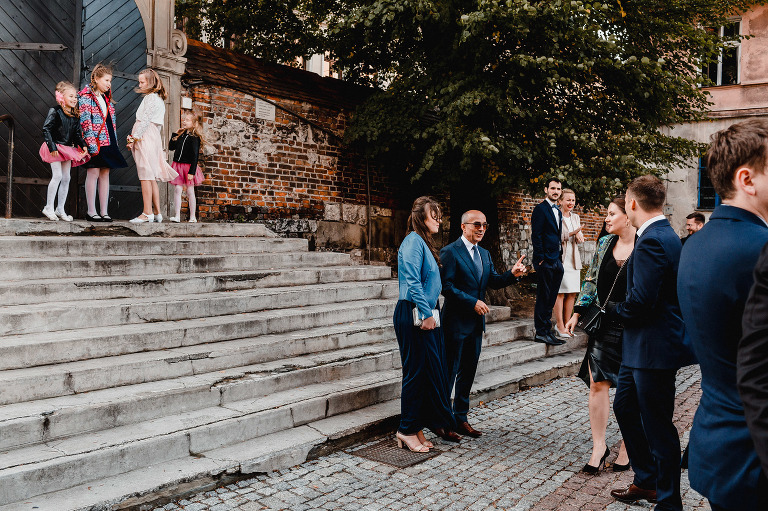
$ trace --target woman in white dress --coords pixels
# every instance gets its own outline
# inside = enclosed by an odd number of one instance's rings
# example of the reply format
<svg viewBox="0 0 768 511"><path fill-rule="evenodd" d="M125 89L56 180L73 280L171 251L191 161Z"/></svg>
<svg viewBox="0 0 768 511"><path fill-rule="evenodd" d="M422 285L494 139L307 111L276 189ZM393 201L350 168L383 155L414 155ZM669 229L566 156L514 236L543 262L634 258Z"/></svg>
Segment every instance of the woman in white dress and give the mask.
<svg viewBox="0 0 768 511"><path fill-rule="evenodd" d="M574 303L581 286L580 277L582 265L577 245L585 242L579 216L573 212L576 202L575 191L565 188L562 192L559 202L562 214L562 242L563 246L562 257L564 269L564 273L558 293L554 309L556 320L556 330L558 338L565 339L572 337L565 327L566 318L570 318L573 312Z"/></svg>

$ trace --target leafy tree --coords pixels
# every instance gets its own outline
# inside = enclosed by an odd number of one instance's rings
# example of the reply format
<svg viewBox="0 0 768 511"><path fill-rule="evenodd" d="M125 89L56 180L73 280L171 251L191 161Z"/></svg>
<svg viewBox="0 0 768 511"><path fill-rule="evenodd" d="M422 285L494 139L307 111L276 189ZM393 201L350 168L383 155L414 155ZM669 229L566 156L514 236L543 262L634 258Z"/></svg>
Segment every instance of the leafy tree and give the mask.
<svg viewBox="0 0 768 511"><path fill-rule="evenodd" d="M321 26L326 16L334 12L334 2L329 0L175 0L175 13L180 26L191 38L206 41L210 44L288 65L297 65L297 57L304 57L324 51L324 36Z"/></svg>
<svg viewBox="0 0 768 511"><path fill-rule="evenodd" d="M424 180L465 192L471 187L479 196L518 188L540 194L545 177L554 174L576 190L581 203L601 204L634 177L647 172L661 173L698 155L703 146L674 135L673 125L703 119L708 103L699 69L703 63L716 59L725 42L704 27L724 24L728 15L746 9L750 2L725 0L614 0L593 2L578 0L351 0L329 16L328 45L347 79L380 89L359 109L346 138L383 166L406 173L414 180Z"/></svg>

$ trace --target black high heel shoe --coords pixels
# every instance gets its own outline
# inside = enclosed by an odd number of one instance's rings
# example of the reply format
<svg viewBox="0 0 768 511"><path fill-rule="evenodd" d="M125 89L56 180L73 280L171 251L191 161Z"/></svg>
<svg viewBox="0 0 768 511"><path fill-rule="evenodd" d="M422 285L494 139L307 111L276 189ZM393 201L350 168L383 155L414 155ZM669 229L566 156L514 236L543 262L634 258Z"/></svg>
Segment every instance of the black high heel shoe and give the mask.
<svg viewBox="0 0 768 511"><path fill-rule="evenodd" d="M606 450L597 467L593 466L588 463L583 467L582 472L589 474L595 474L599 473L601 469L605 467L606 460L610 453L610 449L606 446Z"/></svg>

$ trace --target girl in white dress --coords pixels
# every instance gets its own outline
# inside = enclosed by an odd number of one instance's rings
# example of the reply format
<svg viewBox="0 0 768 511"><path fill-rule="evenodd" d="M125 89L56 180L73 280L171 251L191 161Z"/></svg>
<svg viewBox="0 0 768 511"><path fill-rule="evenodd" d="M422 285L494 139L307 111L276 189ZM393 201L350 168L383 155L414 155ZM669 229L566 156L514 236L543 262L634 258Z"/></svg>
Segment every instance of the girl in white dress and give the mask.
<svg viewBox="0 0 768 511"><path fill-rule="evenodd" d="M155 70L145 69L138 74L139 87L135 91L141 93L144 97L136 113L136 121L131 134L128 138L128 146L131 150L136 163L138 176L140 181L143 201L143 211L139 216L129 221L133 223L161 222L162 218L157 181L167 182L177 177L177 172L167 163L161 138L160 130L164 122L166 93L163 85Z"/></svg>
<svg viewBox="0 0 768 511"><path fill-rule="evenodd" d="M579 216L573 212L576 202L575 191L565 188L562 192L559 202L562 213L562 241L563 247L562 256L564 272L554 308L556 320L557 336L563 340L573 336L565 328L565 318L571 318L576 297L581 288L580 276L582 265L577 245L585 242Z"/></svg>

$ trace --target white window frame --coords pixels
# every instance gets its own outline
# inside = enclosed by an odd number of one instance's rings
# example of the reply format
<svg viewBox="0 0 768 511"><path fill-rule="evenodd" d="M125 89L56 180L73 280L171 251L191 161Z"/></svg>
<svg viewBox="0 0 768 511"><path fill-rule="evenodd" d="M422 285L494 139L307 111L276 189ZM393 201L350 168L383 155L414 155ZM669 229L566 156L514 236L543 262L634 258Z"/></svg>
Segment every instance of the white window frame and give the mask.
<svg viewBox="0 0 768 511"><path fill-rule="evenodd" d="M726 46L735 47L736 49L736 57L737 61L736 72L736 84L724 84L727 85L737 85L741 84L741 45L739 41L734 43L730 43ZM717 61L717 74L714 86L723 86L722 80L723 64L723 52L721 51ZM742 19L740 18L736 18L728 19L729 23L739 23L739 35L741 35ZM722 38L724 34L725 25L718 27L718 36ZM715 63L711 63L710 65L715 65Z"/></svg>

